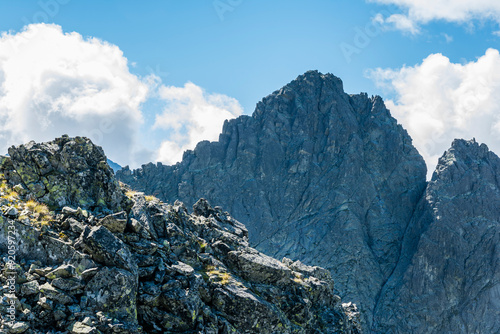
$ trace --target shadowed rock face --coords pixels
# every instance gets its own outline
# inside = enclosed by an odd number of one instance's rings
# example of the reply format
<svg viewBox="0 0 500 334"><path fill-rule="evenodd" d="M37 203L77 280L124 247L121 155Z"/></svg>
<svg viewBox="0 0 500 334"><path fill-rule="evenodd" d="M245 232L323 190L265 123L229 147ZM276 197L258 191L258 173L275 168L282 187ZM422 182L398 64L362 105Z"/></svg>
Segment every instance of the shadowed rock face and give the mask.
<svg viewBox="0 0 500 334"><path fill-rule="evenodd" d="M391 116L380 97L369 97L365 94L349 95L344 93L341 80L331 74L323 75L312 70L265 98L258 104L252 117L244 116L226 122L218 142L200 142L194 151L186 152L181 163L174 166L146 165L132 173L127 168L117 173L117 177L135 189L153 194L166 201L181 200L191 205L200 197L207 198L211 203L225 207L249 228L250 243L262 252L277 258L288 257L297 258L306 263L323 266L331 271L338 292L345 298L358 304L362 311L364 321L371 323L373 310L382 287L390 276L398 262L404 233L426 185L426 168L423 160L411 143L411 139L406 132Z"/></svg>
<svg viewBox="0 0 500 334"><path fill-rule="evenodd" d="M400 263L385 288L376 310L374 328L377 333L499 333L500 327L500 159L483 144L479 146L475 141L455 140L450 148L441 158L406 234Z"/></svg>

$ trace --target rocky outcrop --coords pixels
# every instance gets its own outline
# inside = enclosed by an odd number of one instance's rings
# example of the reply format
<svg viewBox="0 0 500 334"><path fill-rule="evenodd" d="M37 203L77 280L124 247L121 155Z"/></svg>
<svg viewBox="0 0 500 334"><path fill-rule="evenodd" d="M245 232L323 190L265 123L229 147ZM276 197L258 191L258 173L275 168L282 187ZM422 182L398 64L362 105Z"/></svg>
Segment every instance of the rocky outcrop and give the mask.
<svg viewBox="0 0 500 334"><path fill-rule="evenodd" d="M380 97L369 97L365 94L351 95L344 93L341 80L330 74L323 75L312 70L262 100L251 117L243 116L226 122L218 142L200 142L194 151L187 151L180 163L170 166L148 164L133 172L126 168L117 173L118 178L138 190L153 194L166 201L181 200L191 205L201 197L226 208L250 229L250 244L265 253L278 258L289 257L327 268L335 279L337 291L345 298L356 303L362 311L364 322L371 323L373 310L380 292L398 262L404 233L426 185L426 168L423 160L414 147L408 134L391 116Z"/></svg>
<svg viewBox="0 0 500 334"><path fill-rule="evenodd" d="M480 145L474 141L455 140L449 150L442 156L408 229L403 246L401 261L383 291L375 313L374 332L382 333L500 333L500 159L484 145Z"/></svg>
<svg viewBox="0 0 500 334"><path fill-rule="evenodd" d="M106 164L107 159L101 147L93 145L88 138L81 137L71 138L64 136L51 142L38 144L33 141L27 144L9 148L9 157L0 157L0 173L3 173L9 182L18 186L21 192L29 192L32 197L55 208L67 205L86 209L119 211L127 207L128 200L119 189L118 183L112 176L114 171Z"/></svg>
<svg viewBox="0 0 500 334"><path fill-rule="evenodd" d="M2 157L2 183L0 189L0 251L6 255L0 261L3 269L0 273L2 288L0 307L2 333L44 333L57 331L69 333L361 333L357 308L351 303L342 304L335 292L329 271L285 258L280 262L249 247L247 229L219 207L213 207L204 199L196 201L191 215L181 202L167 204L154 197L135 192L119 184L112 175L100 148L93 145L88 139L63 137L49 143L24 145L10 150L10 157Z"/></svg>

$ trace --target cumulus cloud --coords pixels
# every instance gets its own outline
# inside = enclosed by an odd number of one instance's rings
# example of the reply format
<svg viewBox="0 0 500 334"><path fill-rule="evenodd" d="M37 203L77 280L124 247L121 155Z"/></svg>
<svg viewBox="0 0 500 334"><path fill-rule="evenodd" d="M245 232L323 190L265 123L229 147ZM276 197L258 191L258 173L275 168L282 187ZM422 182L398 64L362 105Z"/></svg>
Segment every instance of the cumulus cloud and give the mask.
<svg viewBox="0 0 500 334"><path fill-rule="evenodd" d="M392 90L395 94L395 99L385 101L392 114L408 131L412 137L415 145L426 161L430 176L436 166L438 158L448 149L453 139L458 138L470 139L475 137L477 141L486 143L495 153L500 154L500 53L494 49L488 49L484 55L475 61L464 64L453 63L446 57L440 54L433 54L424 59L421 64L395 69L378 69L370 71L368 75L381 87Z"/></svg>
<svg viewBox="0 0 500 334"><path fill-rule="evenodd" d="M0 154L5 154L9 146L22 144L30 140L47 141L63 134L86 136L103 147L109 158L123 165L127 164L133 167L155 160L170 163L180 162L184 149L193 149L200 140L216 140L224 120L242 114L242 109L237 100L221 94L208 94L200 87L188 82L184 87L165 86L156 74L141 78L129 72L128 62L119 47L95 38L84 38L76 32L66 33L56 24L30 24L18 33L5 32L0 35ZM145 147L142 131L149 131L148 138L155 140L167 138L161 145ZM152 101L164 103L164 109L144 111L145 102ZM158 113L154 125L144 123L143 112Z"/></svg>
<svg viewBox="0 0 500 334"><path fill-rule="evenodd" d="M392 28L414 35L420 33L420 29L417 23L411 20L407 16L400 14L393 14L385 18L380 12L373 17L372 21L387 29L387 28L391 29Z"/></svg>
<svg viewBox="0 0 500 334"><path fill-rule="evenodd" d="M120 162L132 163L134 154L139 149L135 143L139 125L142 121L140 106L146 100L148 93L148 83L129 72L126 58L118 47L95 38L84 38L78 33L64 33L60 26L48 24L31 24L18 33L3 33L0 38L0 153L6 153L9 146L23 143L30 140L43 141L52 139L63 134L88 136L96 143L104 147L108 156Z"/></svg>
<svg viewBox="0 0 500 334"><path fill-rule="evenodd" d="M396 28L413 33L419 33L419 24L425 24L434 20L442 20L450 22L465 23L474 20L493 20L500 24L500 2L497 0L477 0L477 1L463 0L367 0L371 2L388 5L394 5L402 9L404 13L394 14L383 20L383 22Z"/></svg>
<svg viewBox="0 0 500 334"><path fill-rule="evenodd" d="M240 104L236 99L220 94L210 94L206 92L200 87L192 83L188 82L182 87L164 86L160 87L159 92L160 97L166 104L165 108L161 114L157 115L153 129L159 129L168 130L169 138L162 142L156 161L172 164L181 160L183 152L188 149L193 149L198 142L204 140L208 140L213 141L218 139L218 136L221 131L224 120L236 117L242 114L243 110Z"/></svg>

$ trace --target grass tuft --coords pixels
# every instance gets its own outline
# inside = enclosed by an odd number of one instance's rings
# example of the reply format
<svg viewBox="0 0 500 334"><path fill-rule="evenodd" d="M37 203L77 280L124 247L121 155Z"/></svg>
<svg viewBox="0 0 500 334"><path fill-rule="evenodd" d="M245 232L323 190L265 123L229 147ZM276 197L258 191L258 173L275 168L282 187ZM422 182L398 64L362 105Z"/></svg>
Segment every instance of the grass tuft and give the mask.
<svg viewBox="0 0 500 334"><path fill-rule="evenodd" d="M218 270L215 266L211 265L207 265L205 269L207 274L210 278L215 276L218 282L222 285L226 285L230 282L231 276L230 274L224 271Z"/></svg>
<svg viewBox="0 0 500 334"><path fill-rule="evenodd" d="M156 200L158 199L154 196L148 195L146 197L145 195L145 200L149 202Z"/></svg>

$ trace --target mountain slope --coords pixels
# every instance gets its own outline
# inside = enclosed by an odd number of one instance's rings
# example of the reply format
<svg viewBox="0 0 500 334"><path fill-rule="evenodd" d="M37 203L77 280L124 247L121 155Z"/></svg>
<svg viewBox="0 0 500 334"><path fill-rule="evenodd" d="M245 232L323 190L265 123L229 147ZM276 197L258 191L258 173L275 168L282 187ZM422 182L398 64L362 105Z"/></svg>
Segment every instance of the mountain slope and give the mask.
<svg viewBox="0 0 500 334"><path fill-rule="evenodd" d="M249 228L251 245L263 252L277 258L286 257L297 258L309 264L321 265L331 271L337 290L343 297L356 303L361 309L364 322L371 323L373 310L381 289L393 271L398 261L403 236L415 208L425 188L426 167L423 160L411 143L411 139L406 132L391 116L380 97L369 98L366 94L350 95L344 93L341 80L331 75L310 71L262 100L251 117L245 116L226 122L218 142L200 142L194 151L186 152L181 162L173 166L149 165L132 172L126 168L116 174L118 178L138 190L154 194L167 202L177 198L192 205L200 196L226 208Z"/></svg>
<svg viewBox="0 0 500 334"><path fill-rule="evenodd" d="M7 256L0 258L2 291L0 298L0 332L5 333L46 333L55 331L75 334L124 333L361 333L356 307L350 303L343 304L333 290L333 282L327 270L287 259L278 261L249 247L247 229L220 208L212 208L204 198L194 203L192 215L181 202L166 204L154 197L131 191L116 181L102 149L83 137L70 138L65 136L51 142L38 144L33 142L9 149L9 157L0 157L0 251Z"/></svg>

